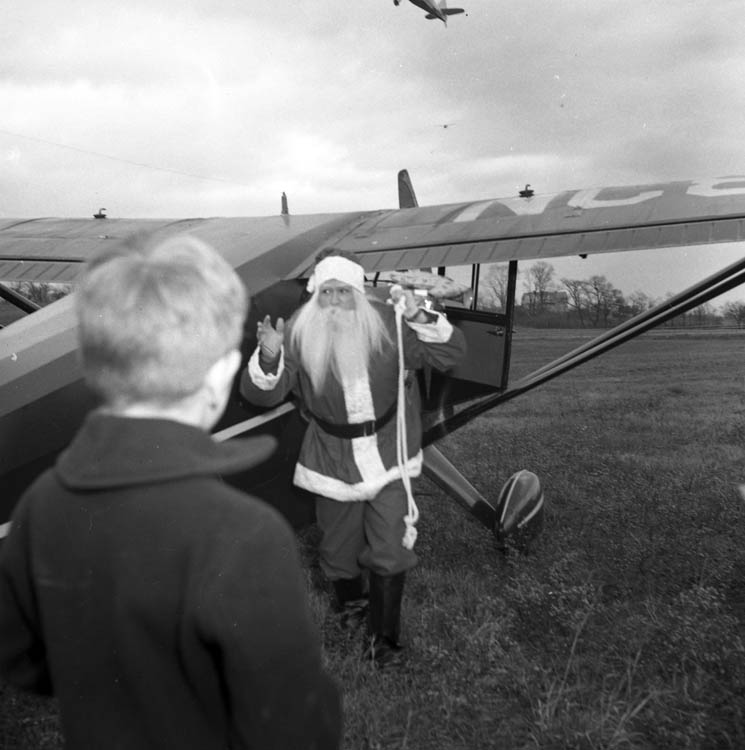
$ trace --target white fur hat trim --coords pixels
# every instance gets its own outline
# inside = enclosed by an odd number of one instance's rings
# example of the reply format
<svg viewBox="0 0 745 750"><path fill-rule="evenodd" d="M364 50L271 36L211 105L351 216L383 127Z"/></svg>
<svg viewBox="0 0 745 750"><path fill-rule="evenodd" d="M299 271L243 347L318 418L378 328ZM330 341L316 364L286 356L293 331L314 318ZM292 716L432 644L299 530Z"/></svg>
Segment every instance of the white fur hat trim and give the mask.
<svg viewBox="0 0 745 750"><path fill-rule="evenodd" d="M334 279L346 284L364 293L364 270L361 265L341 256L327 256L317 263L314 270L307 283L307 290L312 293L328 280Z"/></svg>

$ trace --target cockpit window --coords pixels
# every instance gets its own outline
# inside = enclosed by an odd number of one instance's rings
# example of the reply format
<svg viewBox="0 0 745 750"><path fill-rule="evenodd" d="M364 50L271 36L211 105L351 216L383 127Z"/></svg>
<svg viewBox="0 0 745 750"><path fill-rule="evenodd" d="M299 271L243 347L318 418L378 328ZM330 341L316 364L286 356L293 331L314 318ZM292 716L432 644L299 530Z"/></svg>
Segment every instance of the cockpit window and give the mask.
<svg viewBox="0 0 745 750"><path fill-rule="evenodd" d="M74 289L71 284L60 283L21 281L23 282L0 282L0 327L5 327L31 313L35 309L44 307L70 293Z"/></svg>

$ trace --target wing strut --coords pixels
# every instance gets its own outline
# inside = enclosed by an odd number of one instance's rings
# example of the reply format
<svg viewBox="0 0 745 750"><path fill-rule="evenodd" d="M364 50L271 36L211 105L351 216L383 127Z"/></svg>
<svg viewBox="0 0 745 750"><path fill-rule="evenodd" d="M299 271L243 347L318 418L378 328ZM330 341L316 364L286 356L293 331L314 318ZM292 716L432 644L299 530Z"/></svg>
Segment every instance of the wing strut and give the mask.
<svg viewBox="0 0 745 750"><path fill-rule="evenodd" d="M425 476L451 495L476 517L479 521L491 531L495 531L497 522L497 511L442 453L435 445L429 444L423 450L424 463L423 468Z"/></svg>

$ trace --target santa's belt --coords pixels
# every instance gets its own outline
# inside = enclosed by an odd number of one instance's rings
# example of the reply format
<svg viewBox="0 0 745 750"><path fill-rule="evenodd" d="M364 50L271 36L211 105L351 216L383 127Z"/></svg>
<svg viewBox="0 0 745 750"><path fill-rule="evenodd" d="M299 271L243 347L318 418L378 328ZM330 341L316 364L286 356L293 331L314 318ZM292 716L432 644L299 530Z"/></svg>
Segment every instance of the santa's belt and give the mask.
<svg viewBox="0 0 745 750"><path fill-rule="evenodd" d="M394 403L380 418L360 423L340 424L331 423L321 419L311 412L305 411L306 418L315 422L325 432L336 437L347 439L351 439L366 436L371 436L380 430L384 425L388 423L397 411L397 403Z"/></svg>

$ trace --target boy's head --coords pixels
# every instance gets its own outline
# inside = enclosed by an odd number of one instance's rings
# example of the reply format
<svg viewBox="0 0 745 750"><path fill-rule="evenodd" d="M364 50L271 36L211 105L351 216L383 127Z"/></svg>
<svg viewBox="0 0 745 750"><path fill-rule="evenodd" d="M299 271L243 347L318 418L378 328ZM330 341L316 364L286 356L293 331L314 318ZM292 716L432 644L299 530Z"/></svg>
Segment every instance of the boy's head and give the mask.
<svg viewBox="0 0 745 750"><path fill-rule="evenodd" d="M95 256L89 262L77 295L80 352L86 381L111 406L124 407L134 404L172 405L198 392L215 362L240 346L248 302L244 286L231 266L211 247L192 237L182 236L155 243L141 239Z"/></svg>

